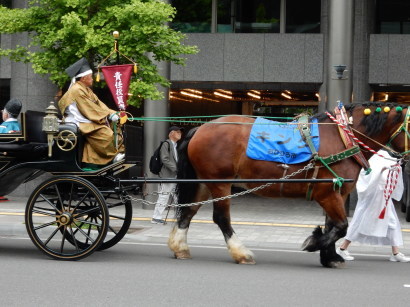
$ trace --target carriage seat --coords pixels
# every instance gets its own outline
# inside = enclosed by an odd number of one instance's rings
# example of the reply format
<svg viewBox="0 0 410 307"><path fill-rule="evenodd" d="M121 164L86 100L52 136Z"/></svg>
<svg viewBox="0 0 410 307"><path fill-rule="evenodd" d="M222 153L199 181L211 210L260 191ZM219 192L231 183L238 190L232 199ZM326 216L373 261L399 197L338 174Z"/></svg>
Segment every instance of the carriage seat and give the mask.
<svg viewBox="0 0 410 307"><path fill-rule="evenodd" d="M21 114L21 125L22 129L20 133L16 134L10 134L8 140L3 140L0 144L0 151L1 155L6 156L19 157L29 159L43 157L47 155L47 136L42 130L42 121L45 114L43 112L31 111L27 111Z"/></svg>

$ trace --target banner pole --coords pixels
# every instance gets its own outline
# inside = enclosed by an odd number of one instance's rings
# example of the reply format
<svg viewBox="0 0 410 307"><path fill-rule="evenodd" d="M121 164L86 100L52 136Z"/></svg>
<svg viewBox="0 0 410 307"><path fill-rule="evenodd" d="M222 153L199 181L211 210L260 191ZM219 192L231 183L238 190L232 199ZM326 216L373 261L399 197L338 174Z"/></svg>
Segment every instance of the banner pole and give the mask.
<svg viewBox="0 0 410 307"><path fill-rule="evenodd" d="M116 53L116 64L119 65L120 65L120 61L119 46L119 33L118 31L114 31L113 34L114 40L115 38L114 45L114 49Z"/></svg>

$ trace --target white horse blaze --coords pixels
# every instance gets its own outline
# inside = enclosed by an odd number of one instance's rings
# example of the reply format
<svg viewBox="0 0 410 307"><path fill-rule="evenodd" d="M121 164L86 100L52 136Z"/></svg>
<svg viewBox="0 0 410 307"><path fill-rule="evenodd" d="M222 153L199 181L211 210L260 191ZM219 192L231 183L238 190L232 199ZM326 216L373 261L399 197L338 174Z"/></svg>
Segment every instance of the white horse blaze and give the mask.
<svg viewBox="0 0 410 307"><path fill-rule="evenodd" d="M238 262L241 262L245 260L249 260L253 261L254 255L248 248L246 248L236 234L233 234L231 238L227 240L227 245L230 255L231 253L232 258Z"/></svg>

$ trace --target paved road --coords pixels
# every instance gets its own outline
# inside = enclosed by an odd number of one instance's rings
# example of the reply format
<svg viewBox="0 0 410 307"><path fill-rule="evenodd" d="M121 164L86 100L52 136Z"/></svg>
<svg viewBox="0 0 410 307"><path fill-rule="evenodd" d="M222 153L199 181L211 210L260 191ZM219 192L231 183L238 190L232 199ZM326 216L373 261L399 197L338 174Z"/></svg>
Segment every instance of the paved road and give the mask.
<svg viewBox="0 0 410 307"><path fill-rule="evenodd" d="M324 225L324 217L322 209L315 203L296 199L270 199L249 195L247 196L233 199L231 213L234 229L242 241L250 248L282 248L299 250L302 243L311 233L315 225ZM140 202L136 201L132 204L134 208L133 220L129 233L123 240L129 242L143 242L166 243L172 226L172 220L166 225L156 225L150 223L153 210L143 210ZM188 244L226 246L219 228L212 221L212 205L204 205L195 217L188 233ZM0 203L0 235L9 235L26 236L24 221L25 198L17 198L11 197L9 202ZM370 246L353 243L350 250L353 254L360 253L387 255L391 252L389 247ZM410 256L410 223L406 222L402 213L397 209L402 224L404 244L402 251ZM172 209L169 216L173 217Z"/></svg>
<svg viewBox="0 0 410 307"><path fill-rule="evenodd" d="M236 265L228 254L220 230L211 222L212 210L210 206L204 206L195 217L188 236L193 259L186 261L175 260L166 245L172 222L164 226L150 224L152 210L143 210L139 202L134 202L134 216L130 231L121 242L109 250L95 253L82 261L68 262L51 260L37 250L28 238L24 224L25 198L15 198L0 204L0 249L2 273L0 304L6 306L49 306L57 304L63 306L115 305L162 306L176 305L181 306L289 306L347 306L383 306L387 305L407 306L410 295L410 277L407 263L392 263L387 261L390 251L389 247L376 247L353 244L350 250L356 257L355 261L346 263L345 269L324 269L319 262L319 254L300 252L300 245L316 225L324 223L323 212L315 203L303 201L278 199L274 201L252 196L233 200L232 218L236 232L243 242L255 252L257 264L253 266ZM405 248L401 250L410 255L410 226L402 219Z"/></svg>
<svg viewBox="0 0 410 307"><path fill-rule="evenodd" d="M51 260L39 253L29 240L3 237L0 241L1 268L2 274L0 285L2 292L0 303L4 306L183 306L347 306L408 306L410 294L410 275L405 267L409 264L387 262L383 257L372 255L361 255L359 260L350 263L343 269L327 269L320 266L317 253L308 253L292 250L262 248L254 250L258 261L258 265L238 265L233 263L224 248L215 246L192 247L194 259L182 261L174 259L166 246L159 243L123 242L109 250L96 253L84 260L67 262Z"/></svg>

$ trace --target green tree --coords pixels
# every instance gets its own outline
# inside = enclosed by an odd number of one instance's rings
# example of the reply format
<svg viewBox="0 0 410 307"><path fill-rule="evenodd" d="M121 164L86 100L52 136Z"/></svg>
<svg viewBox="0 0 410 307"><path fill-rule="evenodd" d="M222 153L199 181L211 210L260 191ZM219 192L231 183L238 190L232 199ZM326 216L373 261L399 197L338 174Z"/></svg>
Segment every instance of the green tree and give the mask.
<svg viewBox="0 0 410 307"><path fill-rule="evenodd" d="M180 56L187 54L193 54L197 52L197 47L183 44L185 35L166 26L175 17L175 9L170 5L158 0L28 0L28 8L20 9L12 9L0 6L0 33L9 34L27 32L31 38L28 46L17 45L10 49L0 49L0 56L6 56L13 60L32 64L33 70L39 74L48 74L51 81L62 88L69 78L63 70L82 57L86 57L95 68L106 56L112 52L114 41L111 33L115 30L120 32L119 46L120 52L138 63L138 74L131 80L130 91L133 95L127 103L138 106L142 98L156 100L162 98L163 94L157 90L157 83L168 87L170 82L160 75L155 64L146 54L151 53L155 61L170 61L183 66L186 59ZM115 62L114 56L111 62Z"/></svg>

